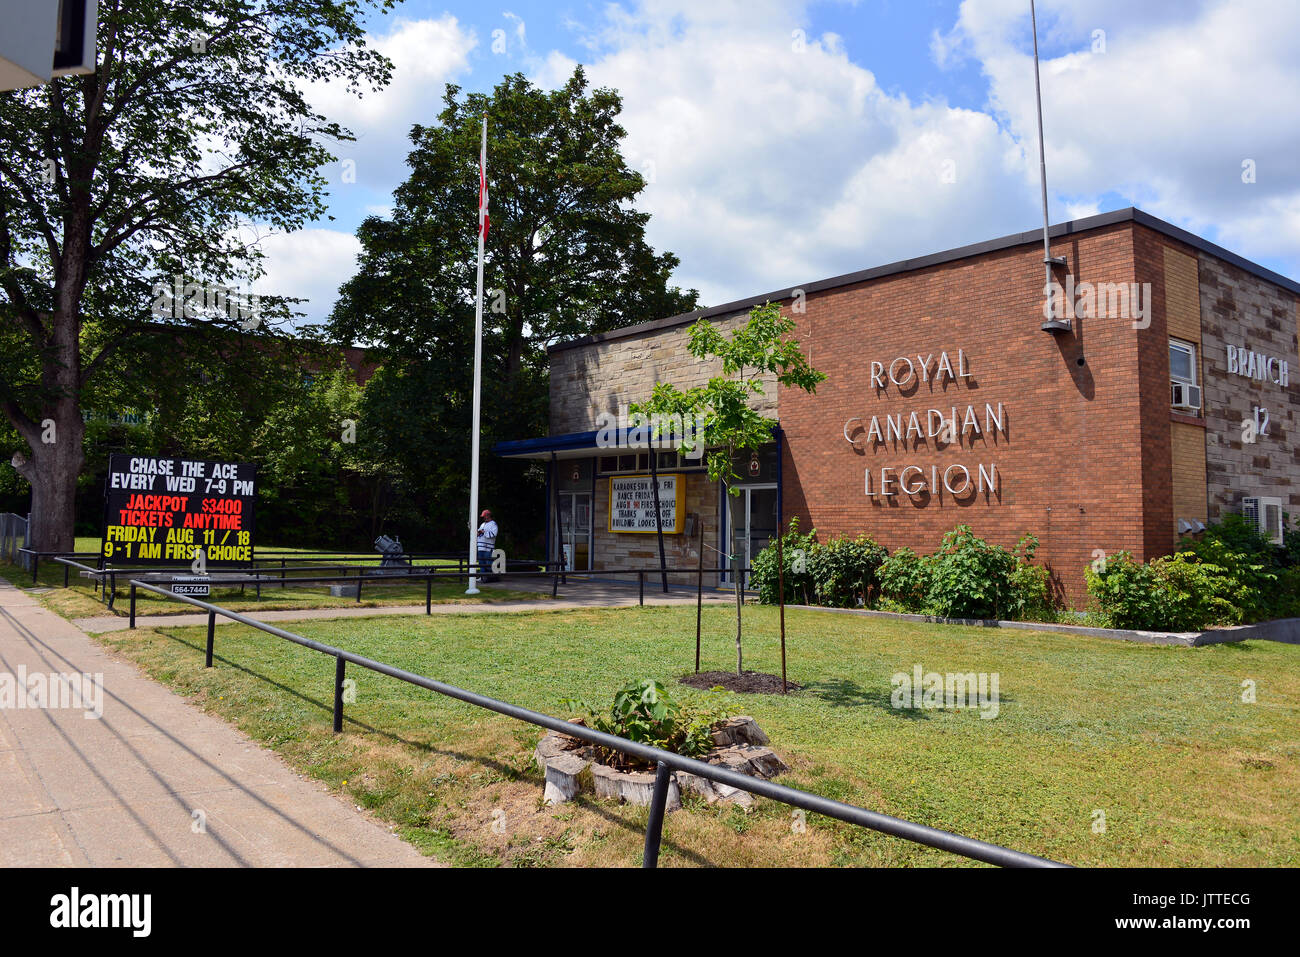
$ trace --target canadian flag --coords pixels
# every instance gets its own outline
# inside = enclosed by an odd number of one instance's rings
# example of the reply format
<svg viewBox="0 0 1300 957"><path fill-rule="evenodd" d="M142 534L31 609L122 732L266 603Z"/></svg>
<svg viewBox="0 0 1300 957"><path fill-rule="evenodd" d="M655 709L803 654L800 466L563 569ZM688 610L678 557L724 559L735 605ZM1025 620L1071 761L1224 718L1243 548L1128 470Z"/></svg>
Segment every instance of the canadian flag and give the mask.
<svg viewBox="0 0 1300 957"><path fill-rule="evenodd" d="M480 161L480 189L479 204L480 234L481 238L486 239L489 226L489 214L488 210L489 198L486 180L486 119L484 125L484 130Z"/></svg>

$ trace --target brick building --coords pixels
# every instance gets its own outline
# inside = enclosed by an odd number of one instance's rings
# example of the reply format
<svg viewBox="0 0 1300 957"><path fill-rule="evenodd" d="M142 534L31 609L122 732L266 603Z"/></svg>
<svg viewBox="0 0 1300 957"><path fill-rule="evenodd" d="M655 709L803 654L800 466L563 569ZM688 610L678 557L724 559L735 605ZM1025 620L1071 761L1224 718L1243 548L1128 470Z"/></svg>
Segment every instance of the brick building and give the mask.
<svg viewBox="0 0 1300 957"><path fill-rule="evenodd" d="M1300 284L1133 208L1059 225L1050 230L1052 255L1066 261L1056 268L1056 308L1070 321L1065 331L1045 331L1042 231L1018 234L557 345L551 348L551 436L498 444L497 455L549 461L548 543L552 553L582 568L658 567L652 506L647 530L648 450L598 447L599 417L646 398L656 380L688 388L719 372L685 351L688 327L701 316L733 329L755 304L780 302L813 365L828 376L815 395L769 387L759 409L778 423L772 448L737 467L745 478L737 504L736 535L747 561L794 514L821 536L867 534L887 547L933 551L944 533L962 522L1007 547L1031 531L1068 602L1084 604L1083 570L1098 554L1127 550L1143 560L1170 552L1181 538L1232 512L1247 512L1272 534L1280 529L1281 513L1300 505L1300 379L1291 381L1299 359ZM702 525L705 543L723 552L728 533L721 492L695 462L657 451L669 567L695 566L695 535ZM718 553L706 548L706 564L717 564Z"/></svg>

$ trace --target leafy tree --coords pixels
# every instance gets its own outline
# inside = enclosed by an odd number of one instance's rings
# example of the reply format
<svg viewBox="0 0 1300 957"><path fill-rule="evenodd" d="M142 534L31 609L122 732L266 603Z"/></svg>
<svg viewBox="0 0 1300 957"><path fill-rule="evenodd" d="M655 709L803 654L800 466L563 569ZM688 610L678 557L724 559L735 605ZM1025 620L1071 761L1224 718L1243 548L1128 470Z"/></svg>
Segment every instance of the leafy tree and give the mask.
<svg viewBox="0 0 1300 957"><path fill-rule="evenodd" d="M646 183L621 157L620 97L612 90L590 89L580 66L564 86L549 92L534 87L521 73L505 77L488 96L447 85L438 125L413 127L409 179L396 190L392 217L367 219L357 232L363 248L356 275L343 286L329 326L333 338L373 346L386 363L381 387L389 417L375 420L394 471L423 494L443 536L460 535L469 471L466 452L471 424L478 176L482 118L487 116L490 228L485 242L483 375L482 502L534 499L542 472L492 459L492 441L544 433L547 419L547 346L557 341L689 311L698 295L668 285L677 257L653 251L644 238L648 216L633 205Z"/></svg>
<svg viewBox="0 0 1300 957"><path fill-rule="evenodd" d="M710 481L721 482L727 494L728 524L732 537L730 555L735 586L737 675L743 672L740 567L741 546L736 537L735 501L740 492L734 463L739 455L756 452L771 441L773 422L752 408L752 399L764 394L762 377L774 375L777 385L813 393L826 375L812 368L791 333L795 328L794 320L782 314L778 304L767 303L751 310L748 322L726 336L714 323L701 319L690 328L688 351L700 361L720 360L723 375L711 378L706 385L683 391L670 382L657 382L648 402L631 404L630 413L653 417L681 416L677 421L695 421L701 423L693 442L702 443ZM694 445L681 449L690 452Z"/></svg>
<svg viewBox="0 0 1300 957"><path fill-rule="evenodd" d="M212 285L244 287L262 272L254 224L291 231L322 214L329 143L351 138L348 132L312 109L302 93L307 83L338 80L357 90L387 83L391 65L364 45L364 8L390 9L392 0L129 0L100 2L96 73L59 79L45 87L0 94L0 408L28 446L29 456L15 456L15 466L31 484L36 544L47 551L72 549L75 489L84 454L83 395L121 353L148 354L155 365L174 355L176 336L214 328L235 329L251 324L245 310L223 308ZM175 275L181 277L183 298L198 308L170 310L161 320L154 309ZM258 317L270 324L289 315L291 301L268 297Z"/></svg>

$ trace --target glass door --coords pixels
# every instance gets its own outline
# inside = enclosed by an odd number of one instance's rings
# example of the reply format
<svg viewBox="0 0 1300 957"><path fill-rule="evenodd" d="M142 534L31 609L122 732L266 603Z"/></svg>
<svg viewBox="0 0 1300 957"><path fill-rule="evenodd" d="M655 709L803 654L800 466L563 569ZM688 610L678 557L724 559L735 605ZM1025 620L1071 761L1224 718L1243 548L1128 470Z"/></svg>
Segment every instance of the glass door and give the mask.
<svg viewBox="0 0 1300 957"><path fill-rule="evenodd" d="M745 540L747 548L744 567L752 567L753 560L768 544L777 533L777 487L773 486L751 487L746 489L749 499L746 512L748 523Z"/></svg>
<svg viewBox="0 0 1300 957"><path fill-rule="evenodd" d="M731 546L739 553L743 568L752 567L752 560L771 540L777 533L778 520L777 515L778 493L776 484L742 486L739 494L731 503L736 522ZM729 582L733 581L728 573L723 580ZM748 575L744 582L748 586Z"/></svg>
<svg viewBox="0 0 1300 957"><path fill-rule="evenodd" d="M558 495L560 557L564 562L565 570L591 570L591 544L592 522L591 492L560 491Z"/></svg>

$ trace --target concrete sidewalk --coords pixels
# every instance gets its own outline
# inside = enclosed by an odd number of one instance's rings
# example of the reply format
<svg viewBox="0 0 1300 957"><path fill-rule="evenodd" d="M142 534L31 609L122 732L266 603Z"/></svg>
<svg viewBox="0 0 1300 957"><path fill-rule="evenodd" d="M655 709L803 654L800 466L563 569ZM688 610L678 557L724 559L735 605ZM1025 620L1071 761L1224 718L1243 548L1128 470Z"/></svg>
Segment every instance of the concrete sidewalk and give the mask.
<svg viewBox="0 0 1300 957"><path fill-rule="evenodd" d="M0 866L438 866L408 844L319 785L299 776L279 759L218 718L206 714L95 644L83 631L43 607L35 597L0 580L0 844ZM20 676L30 690L35 676L49 676L50 706L59 688L68 704L69 676L102 674L102 717L93 718L95 696L72 707L42 707L28 695L14 694Z"/></svg>
<svg viewBox="0 0 1300 957"><path fill-rule="evenodd" d="M630 607L639 605L638 586L607 582L583 582L580 587L565 586L556 600L549 598L550 584L545 585L545 597L491 602L471 602L432 604L432 614L464 614L511 613L589 608ZM362 607L336 606L311 609L276 610L245 610L240 613L264 622L275 622L363 617L425 615L425 604ZM207 625L207 612L167 615L138 615L136 628ZM696 594L693 589L673 588L666 596L657 585L653 590L647 583L645 598L646 606L696 604ZM124 616L107 615L76 619L73 624L86 632L96 634L127 629L130 621ZM506 578L501 583L481 585L485 592L497 587L514 591L527 590L535 580ZM702 601L707 604L734 603L734 593L705 588ZM230 619L217 616L217 624L233 624Z"/></svg>

